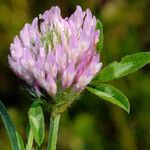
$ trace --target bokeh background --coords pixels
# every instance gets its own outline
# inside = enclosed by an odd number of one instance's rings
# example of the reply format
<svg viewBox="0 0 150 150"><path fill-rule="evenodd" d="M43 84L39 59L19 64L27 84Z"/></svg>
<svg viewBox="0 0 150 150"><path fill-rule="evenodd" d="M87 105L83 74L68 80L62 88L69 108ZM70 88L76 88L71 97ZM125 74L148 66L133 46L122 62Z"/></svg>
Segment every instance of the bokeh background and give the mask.
<svg viewBox="0 0 150 150"><path fill-rule="evenodd" d="M115 60L120 60L123 56L137 52L150 51L150 0L66 0L0 0L0 98L8 110L17 128L23 137L23 138L26 143L26 133L25 129L27 126L28 120L28 116L27 112L32 102L28 93L21 88L23 86L23 82L16 78L16 76L10 71L7 60L7 56L9 52L9 46L12 41L14 36L18 34L26 22L30 22L36 16L52 6L57 5L61 8L63 16L68 16L74 11L77 5L81 5L83 9L90 8L94 15L102 21L104 29L104 46L101 54L101 58L103 62L103 67ZM121 79L111 82L111 84L122 90L130 100L131 106L131 111L129 115L119 108L102 100L86 91L77 103L62 115L58 141L58 150L150 150L150 65L144 66L144 68L137 72ZM0 118L0 150L10 150L10 144L4 127ZM45 121L48 127L49 118L47 115ZM45 144L46 145L47 134L46 133Z"/></svg>

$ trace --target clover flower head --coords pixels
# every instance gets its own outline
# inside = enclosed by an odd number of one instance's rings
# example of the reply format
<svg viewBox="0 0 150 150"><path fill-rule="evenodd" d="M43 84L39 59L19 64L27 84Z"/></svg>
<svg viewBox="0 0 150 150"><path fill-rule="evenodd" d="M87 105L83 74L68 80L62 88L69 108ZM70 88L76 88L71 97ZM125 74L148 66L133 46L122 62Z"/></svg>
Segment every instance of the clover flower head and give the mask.
<svg viewBox="0 0 150 150"><path fill-rule="evenodd" d="M77 6L76 10L71 16L67 18L63 18L60 11L59 7L56 6L44 12L44 14L40 15L33 20L31 24L26 23L19 35L15 37L13 42L10 47L10 55L8 56L9 64L12 69L15 73L18 76L34 87L38 95L40 92L40 88L44 89L50 96L55 97L58 90L62 91L70 88L76 92L80 92L86 87L101 68L102 64L100 61L100 57L96 50L96 45L99 39L100 30L96 30L96 18L92 15L90 10L82 11L81 7Z"/></svg>

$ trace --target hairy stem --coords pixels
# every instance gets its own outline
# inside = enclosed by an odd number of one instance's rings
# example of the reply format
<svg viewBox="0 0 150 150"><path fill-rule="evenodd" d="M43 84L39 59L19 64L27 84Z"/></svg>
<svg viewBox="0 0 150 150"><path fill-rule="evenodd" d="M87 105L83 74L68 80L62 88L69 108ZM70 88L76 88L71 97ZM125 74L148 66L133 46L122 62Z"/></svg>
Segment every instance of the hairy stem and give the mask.
<svg viewBox="0 0 150 150"><path fill-rule="evenodd" d="M54 114L52 113L50 120L50 126L49 133L48 142L48 146L47 150L56 150L57 139L58 131L59 126L60 114Z"/></svg>

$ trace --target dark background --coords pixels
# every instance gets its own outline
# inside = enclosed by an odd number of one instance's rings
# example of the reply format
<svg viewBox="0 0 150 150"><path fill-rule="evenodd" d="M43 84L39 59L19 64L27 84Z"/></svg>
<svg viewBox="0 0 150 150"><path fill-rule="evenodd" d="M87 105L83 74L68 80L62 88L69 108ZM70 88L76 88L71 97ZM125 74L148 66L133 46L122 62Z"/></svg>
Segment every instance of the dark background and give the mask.
<svg viewBox="0 0 150 150"><path fill-rule="evenodd" d="M103 63L103 67L115 60L120 60L124 55L145 51L150 51L150 0L66 0L52 1L50 0L0 0L0 98L7 108L17 128L23 137L26 143L25 127L26 128L28 121L28 116L27 111L32 102L28 93L21 88L23 84L10 70L8 65L7 58L9 51L9 46L12 41L14 36L18 34L26 22L31 22L34 17L48 9L54 5L58 5L61 9L63 16L67 16L74 12L76 5L81 5L82 9L90 8L93 14L102 21L104 29L104 36L105 36L103 49L101 56ZM111 84L122 90L130 100L131 106L131 111L129 115L118 107L108 103L91 94L85 92L79 101L65 113L62 115L58 141L58 150L150 150L150 65L144 66L144 68L137 72L121 79L111 82ZM4 127L0 119L0 150L10 150L10 144ZM47 115L45 120L46 126L48 126L49 117ZM47 138L47 130L45 142Z"/></svg>

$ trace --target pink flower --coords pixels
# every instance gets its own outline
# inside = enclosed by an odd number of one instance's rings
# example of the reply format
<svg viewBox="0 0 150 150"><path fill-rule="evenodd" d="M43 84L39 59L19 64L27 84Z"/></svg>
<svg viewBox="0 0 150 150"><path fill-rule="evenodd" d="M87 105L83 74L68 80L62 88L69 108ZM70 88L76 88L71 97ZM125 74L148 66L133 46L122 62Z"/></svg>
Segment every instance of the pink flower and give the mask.
<svg viewBox="0 0 150 150"><path fill-rule="evenodd" d="M10 47L10 55L8 56L9 64L10 66L17 75L31 85L34 86L39 96L39 91L38 89L42 88L47 91L50 96L54 97L59 89L62 91L71 88L76 92L80 92L86 87L101 68L102 64L100 61L100 57L98 53L96 53L96 46L100 32L99 30L96 30L96 19L88 8L84 13L79 5L75 12L68 18L62 18L61 13L59 7L56 6L46 11L43 15L39 15L39 17L36 17L31 24L25 24L19 35L15 37L13 42Z"/></svg>

